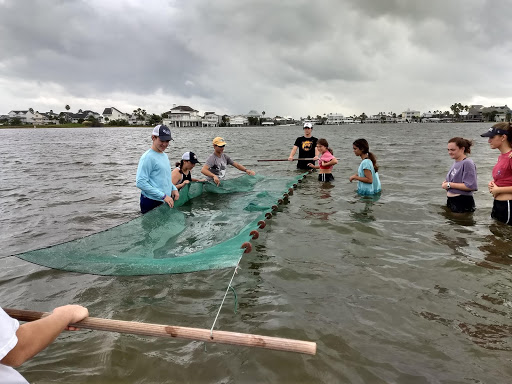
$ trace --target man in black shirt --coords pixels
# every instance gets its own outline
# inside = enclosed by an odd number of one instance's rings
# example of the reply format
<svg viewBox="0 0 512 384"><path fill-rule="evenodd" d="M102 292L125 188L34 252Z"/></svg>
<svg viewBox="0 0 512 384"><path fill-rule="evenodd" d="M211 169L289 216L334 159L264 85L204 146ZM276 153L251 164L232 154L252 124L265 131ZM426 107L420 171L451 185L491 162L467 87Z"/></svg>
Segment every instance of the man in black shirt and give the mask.
<svg viewBox="0 0 512 384"><path fill-rule="evenodd" d="M294 156L298 148L299 151L299 159L307 158L312 160L297 160L297 169L310 169L307 164L315 164L315 160L319 159L318 158L318 150L316 146L318 139L312 136L313 125L309 122L306 122L303 127L304 131L304 135L302 137L298 137L295 142L288 159L289 161L293 161Z"/></svg>

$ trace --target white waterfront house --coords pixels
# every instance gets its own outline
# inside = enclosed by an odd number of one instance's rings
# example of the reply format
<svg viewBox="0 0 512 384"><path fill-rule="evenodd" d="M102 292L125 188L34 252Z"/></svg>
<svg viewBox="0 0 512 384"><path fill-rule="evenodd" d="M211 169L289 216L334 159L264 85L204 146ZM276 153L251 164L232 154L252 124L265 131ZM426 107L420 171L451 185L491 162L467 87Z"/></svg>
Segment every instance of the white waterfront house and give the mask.
<svg viewBox="0 0 512 384"><path fill-rule="evenodd" d="M202 119L202 126L205 127L218 127L220 124L222 117L218 115L213 112L205 112L205 114L203 118Z"/></svg>
<svg viewBox="0 0 512 384"><path fill-rule="evenodd" d="M234 115L229 117L229 125L232 126L237 126L239 127L244 126L248 126L249 124L248 118L246 116L242 115Z"/></svg>
<svg viewBox="0 0 512 384"><path fill-rule="evenodd" d="M343 123L344 116L340 113L330 113L327 115L327 119L325 123L325 124L332 125L338 125Z"/></svg>
<svg viewBox="0 0 512 384"><path fill-rule="evenodd" d="M22 124L30 124L39 125L43 124L48 123L47 116L37 111L33 112L30 110L13 110L8 113L9 119L15 118L19 118Z"/></svg>
<svg viewBox="0 0 512 384"><path fill-rule="evenodd" d="M130 117L130 115L126 113L124 113L113 107L109 107L111 108L105 108L102 115L105 122L109 123L107 122L114 120L124 120L128 121Z"/></svg>
<svg viewBox="0 0 512 384"><path fill-rule="evenodd" d="M162 119L162 124L166 125L169 127L202 127L202 117L198 115L198 111L188 106L176 106L174 105L172 109L164 114L168 116Z"/></svg>
<svg viewBox="0 0 512 384"><path fill-rule="evenodd" d="M407 109L407 111L402 112L402 117L401 121L404 122L410 122L415 121L420 119L420 111L413 110Z"/></svg>

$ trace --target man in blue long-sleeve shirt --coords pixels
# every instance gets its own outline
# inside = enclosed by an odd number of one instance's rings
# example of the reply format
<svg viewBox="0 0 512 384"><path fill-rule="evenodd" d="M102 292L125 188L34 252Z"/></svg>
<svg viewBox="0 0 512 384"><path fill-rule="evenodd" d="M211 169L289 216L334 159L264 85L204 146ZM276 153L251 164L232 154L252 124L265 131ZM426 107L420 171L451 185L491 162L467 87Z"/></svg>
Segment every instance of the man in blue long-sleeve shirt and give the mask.
<svg viewBox="0 0 512 384"><path fill-rule="evenodd" d="M142 155L139 161L136 177L136 186L141 190L140 207L143 214L149 211L165 202L172 208L174 205L174 200L178 200L179 193L176 187L172 182L171 169L168 157L164 152L172 139L170 129L164 125L158 125L153 129L152 136L152 147Z"/></svg>

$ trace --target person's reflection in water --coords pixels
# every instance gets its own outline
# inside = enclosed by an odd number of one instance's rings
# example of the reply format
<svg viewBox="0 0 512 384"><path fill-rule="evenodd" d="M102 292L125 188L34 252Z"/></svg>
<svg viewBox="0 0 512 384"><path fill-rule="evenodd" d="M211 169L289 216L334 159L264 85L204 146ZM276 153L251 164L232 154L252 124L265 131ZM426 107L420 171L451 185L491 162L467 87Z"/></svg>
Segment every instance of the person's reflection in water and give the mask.
<svg viewBox="0 0 512 384"><path fill-rule="evenodd" d="M460 213L456 213L451 211L449 207L445 206L441 206L441 215L446 219L454 224L465 226L474 226L476 223L472 212Z"/></svg>
<svg viewBox="0 0 512 384"><path fill-rule="evenodd" d="M512 226L504 224L500 222L496 222L489 225L489 229L493 235L488 235L484 237L484 245L478 247L479 249L486 254L485 259L491 262L503 265L512 265L512 242L509 240L512 239ZM479 263L479 265L496 269L497 268L486 263Z"/></svg>
<svg viewBox="0 0 512 384"><path fill-rule="evenodd" d="M321 183L323 184L319 184L320 190L318 197L320 199L331 199L331 195L330 190L335 187L333 184L329 183ZM330 215L331 215L337 212L338 211L326 212L319 212L305 211L307 214L318 218L321 220L328 220Z"/></svg>
<svg viewBox="0 0 512 384"><path fill-rule="evenodd" d="M373 206L380 198L382 194L378 193L377 194L364 196L358 195L358 199L354 202L355 204L359 203L363 203L364 207L359 210L350 210L350 216L354 219L360 222L366 223L367 222L371 222L376 220L375 216L372 215L373 211Z"/></svg>

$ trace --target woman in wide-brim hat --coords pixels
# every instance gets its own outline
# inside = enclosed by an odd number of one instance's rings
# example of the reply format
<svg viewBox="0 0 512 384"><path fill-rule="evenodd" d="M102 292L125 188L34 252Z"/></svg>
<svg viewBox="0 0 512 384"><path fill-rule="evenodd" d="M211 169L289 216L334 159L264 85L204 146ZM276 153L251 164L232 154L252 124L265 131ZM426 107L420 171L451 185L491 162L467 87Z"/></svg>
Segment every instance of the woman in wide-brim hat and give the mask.
<svg viewBox="0 0 512 384"><path fill-rule="evenodd" d="M486 132L480 136L484 137L488 137L488 143L492 149L498 149L501 153L496 164L493 169L492 174L493 179L489 182L488 186L489 192L493 195L494 199L493 207L491 217L507 224L512 225L512 124L508 122L502 122L494 125Z"/></svg>

